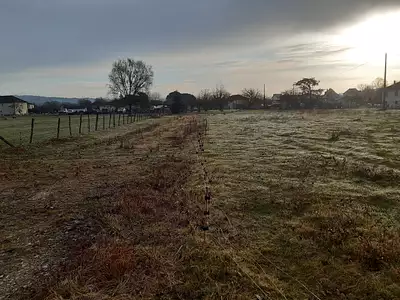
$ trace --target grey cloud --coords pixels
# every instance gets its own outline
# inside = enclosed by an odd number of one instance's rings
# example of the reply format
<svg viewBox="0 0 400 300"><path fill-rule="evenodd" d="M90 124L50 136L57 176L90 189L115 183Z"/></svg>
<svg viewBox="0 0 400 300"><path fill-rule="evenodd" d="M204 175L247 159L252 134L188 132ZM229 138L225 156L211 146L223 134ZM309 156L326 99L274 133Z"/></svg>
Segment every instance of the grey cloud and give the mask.
<svg viewBox="0 0 400 300"><path fill-rule="evenodd" d="M231 47L256 44L268 38L278 36L281 31L291 34L307 31L319 31L351 22L371 10L400 6L399 0L350 0L323 0L218 0L189 1L185 0L40 0L1 0L0 5L0 34L1 38L0 57L0 72L8 72L19 71L33 67L79 64L108 59L114 59L116 55L140 57L153 52L196 50L207 49L212 46ZM291 50L302 51L311 46L305 44Z"/></svg>
<svg viewBox="0 0 400 300"><path fill-rule="evenodd" d="M310 43L303 43L292 45L287 46L286 49L287 51L292 52L306 51L311 49L317 45L318 45L318 43L312 42Z"/></svg>
<svg viewBox="0 0 400 300"><path fill-rule="evenodd" d="M320 42L312 42L308 44L306 43L291 45L277 49L277 54L280 59L276 62L280 63L287 62L304 62L310 60L324 59L325 60L330 57L334 58L338 55L344 53L353 49L352 47L336 47L326 43Z"/></svg>
<svg viewBox="0 0 400 300"><path fill-rule="evenodd" d="M277 61L275 61L279 64L297 63L301 63L302 61L300 60L288 58L284 59L281 59Z"/></svg>
<svg viewBox="0 0 400 300"><path fill-rule="evenodd" d="M319 50L315 51L315 53L316 55L321 57L322 56L326 56L338 54L346 52L354 48L348 47L344 47L342 48L330 50Z"/></svg>
<svg viewBox="0 0 400 300"><path fill-rule="evenodd" d="M300 64L293 66L281 68L275 70L276 72L299 71L312 71L314 72L319 70L322 71L326 72L327 70L327 66L329 66L329 72L333 72L335 70L345 69L345 71L350 71L353 67L354 69L354 64L346 63L341 63L332 65L323 63L317 64L319 63L310 63L306 64Z"/></svg>
<svg viewBox="0 0 400 300"><path fill-rule="evenodd" d="M214 63L213 65L217 67L228 67L237 66L243 64L243 61L237 60L233 60L229 61L223 61Z"/></svg>

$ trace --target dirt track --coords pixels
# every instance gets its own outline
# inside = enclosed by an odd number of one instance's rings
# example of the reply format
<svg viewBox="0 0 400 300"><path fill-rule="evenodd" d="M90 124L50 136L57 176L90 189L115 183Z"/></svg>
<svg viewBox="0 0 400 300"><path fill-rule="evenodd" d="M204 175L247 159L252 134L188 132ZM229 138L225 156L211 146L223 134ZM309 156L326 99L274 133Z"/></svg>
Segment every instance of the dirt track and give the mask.
<svg viewBox="0 0 400 300"><path fill-rule="evenodd" d="M54 281L54 274L61 274L74 259L74 255L99 240L107 238L109 224L105 224L102 218L107 210L115 208L114 203L124 195L148 181L148 177L156 178L158 170L179 167L181 175L180 180L189 172L181 158L184 147L177 151L184 138L179 129L187 120L167 119L151 120L141 126L111 132L95 138L67 141L55 144L49 144L17 154L8 152L0 162L1 177L0 196L0 245L0 299L17 299L38 294L38 286L46 286L46 282ZM181 161L173 166L167 164L175 160ZM124 229L119 234L123 235Z"/></svg>

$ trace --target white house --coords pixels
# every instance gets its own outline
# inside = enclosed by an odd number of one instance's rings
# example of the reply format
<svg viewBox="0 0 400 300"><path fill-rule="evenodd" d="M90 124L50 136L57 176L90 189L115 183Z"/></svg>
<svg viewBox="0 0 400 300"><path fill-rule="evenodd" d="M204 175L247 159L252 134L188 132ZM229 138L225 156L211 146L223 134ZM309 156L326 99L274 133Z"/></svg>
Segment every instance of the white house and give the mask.
<svg viewBox="0 0 400 300"><path fill-rule="evenodd" d="M281 105L281 100L280 102L282 94L273 94L272 99L271 97L272 102L272 106L275 107L280 107Z"/></svg>
<svg viewBox="0 0 400 300"><path fill-rule="evenodd" d="M387 86L386 97L386 104L387 108L400 108L400 82L394 83L394 84L388 87Z"/></svg>
<svg viewBox="0 0 400 300"><path fill-rule="evenodd" d="M28 103L25 101L13 96L0 96L0 115L24 115L28 114Z"/></svg>
<svg viewBox="0 0 400 300"><path fill-rule="evenodd" d="M282 94L273 94L272 99L272 101L280 101L281 95Z"/></svg>

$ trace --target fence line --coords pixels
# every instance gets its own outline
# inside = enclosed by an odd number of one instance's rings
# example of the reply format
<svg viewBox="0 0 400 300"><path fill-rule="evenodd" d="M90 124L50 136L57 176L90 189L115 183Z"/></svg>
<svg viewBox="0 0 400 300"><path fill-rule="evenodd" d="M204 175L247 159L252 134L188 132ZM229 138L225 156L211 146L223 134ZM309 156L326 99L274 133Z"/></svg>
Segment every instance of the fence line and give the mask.
<svg viewBox="0 0 400 300"><path fill-rule="evenodd" d="M11 131L7 132L7 126L4 131L0 128L0 135L9 140L18 143L18 137L19 135L21 145L27 144L31 144L35 142L39 142L53 139L68 138L98 131L102 129L107 130L107 123L109 129L131 124L143 121L153 117L158 117L163 115L162 113L138 112L129 114L127 113L119 113L106 114L102 114L102 121L98 119L101 118L100 114L87 114L87 118L83 113L78 116L69 115L67 116L36 116L28 119L29 121L10 126ZM19 118L15 119L16 120L27 119Z"/></svg>
<svg viewBox="0 0 400 300"><path fill-rule="evenodd" d="M60 133L61 118L59 116L58 120L57 131L57 139L59 139Z"/></svg>
<svg viewBox="0 0 400 300"><path fill-rule="evenodd" d="M71 116L69 116L69 129L70 137L72 137L72 133L71 120Z"/></svg>
<svg viewBox="0 0 400 300"><path fill-rule="evenodd" d="M34 123L35 119L33 118L32 117L31 126L30 141L29 143L32 144L33 140L34 130Z"/></svg>

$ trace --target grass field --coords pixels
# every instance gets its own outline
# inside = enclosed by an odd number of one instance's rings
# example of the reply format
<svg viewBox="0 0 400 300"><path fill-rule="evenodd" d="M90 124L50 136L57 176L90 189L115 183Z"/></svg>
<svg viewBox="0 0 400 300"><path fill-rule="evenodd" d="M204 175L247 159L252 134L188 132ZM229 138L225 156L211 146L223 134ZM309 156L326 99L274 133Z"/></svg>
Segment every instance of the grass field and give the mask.
<svg viewBox="0 0 400 300"><path fill-rule="evenodd" d="M281 112L238 112L151 119L94 135L49 144L20 153L4 152L0 161L0 246L0 293L6 299L355 299L400 299L400 191L398 185L400 177L400 111L340 110L333 111ZM204 197L206 187L210 188L212 196L208 232L199 229L206 224Z"/></svg>
<svg viewBox="0 0 400 300"><path fill-rule="evenodd" d="M331 299L400 299L400 192L398 184L400 177L400 113L396 111L383 112L369 111L315 111L317 112L247 113L209 117L209 140L206 147L210 172L213 176L213 191L215 195L215 210L216 236L220 235L220 242L224 247L257 282L271 299Z"/></svg>
<svg viewBox="0 0 400 300"><path fill-rule="evenodd" d="M8 117L0 117L0 135L15 145L27 145L30 140L32 118L34 118L34 131L33 142L36 143L46 141L57 137L58 118L61 118L60 127L60 138L66 138L70 137L69 122L69 116L65 115L57 116L50 115L36 116L20 116L16 118ZM92 115L83 115L82 118L81 133L86 134L89 132L95 132L96 115ZM99 115L98 126L98 130L103 130L103 124L105 129L114 128L114 115L111 119L111 124L110 121L110 115L105 114L103 115ZM79 136L80 116L78 115L71 115L71 132L72 136ZM118 127L118 115L115 115L115 126ZM125 117L121 116L120 125L123 125ZM0 143L0 147L4 147L4 143Z"/></svg>

